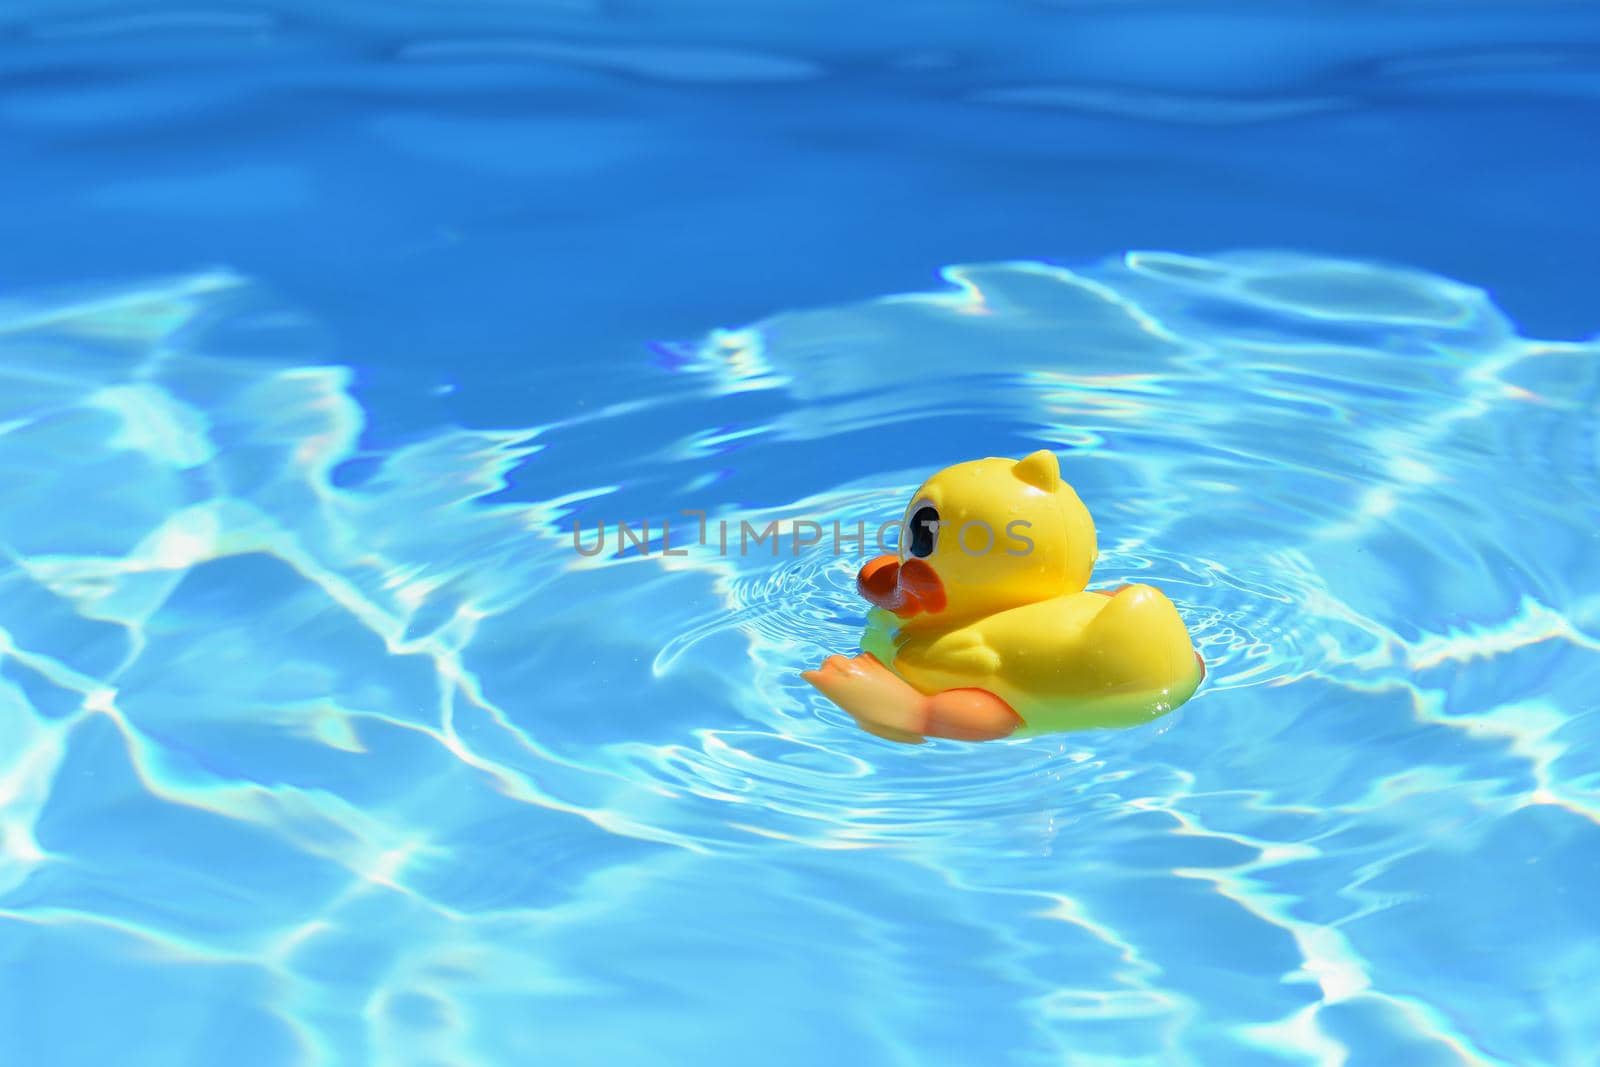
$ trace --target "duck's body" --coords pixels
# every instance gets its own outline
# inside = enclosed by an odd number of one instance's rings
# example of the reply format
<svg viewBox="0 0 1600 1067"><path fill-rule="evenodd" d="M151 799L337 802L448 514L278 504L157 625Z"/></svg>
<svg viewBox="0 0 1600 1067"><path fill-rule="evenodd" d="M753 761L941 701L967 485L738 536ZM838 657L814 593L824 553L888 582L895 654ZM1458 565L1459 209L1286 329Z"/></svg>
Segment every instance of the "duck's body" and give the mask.
<svg viewBox="0 0 1600 1067"><path fill-rule="evenodd" d="M1157 717L1188 700L1204 675L1178 611L1162 593L1148 585L1132 585L1109 595L1086 591L1019 607L950 627L907 627L891 611L873 609L861 646L924 695L964 688L980 688L1004 700L1023 722L1020 732L1031 733L1134 725Z"/></svg>
<svg viewBox="0 0 1600 1067"><path fill-rule="evenodd" d="M872 731L899 740L919 740L926 734L970 739L1135 724L1158 717L1189 699L1205 674L1177 609L1165 595L1149 585L1128 585L1112 593L1084 591L1097 553L1092 520L1049 452L1037 452L1023 460L984 459L945 468L922 486L907 509L899 554L870 560L857 577L861 593L874 604L862 642L863 655L850 660L835 656L805 676Z"/></svg>

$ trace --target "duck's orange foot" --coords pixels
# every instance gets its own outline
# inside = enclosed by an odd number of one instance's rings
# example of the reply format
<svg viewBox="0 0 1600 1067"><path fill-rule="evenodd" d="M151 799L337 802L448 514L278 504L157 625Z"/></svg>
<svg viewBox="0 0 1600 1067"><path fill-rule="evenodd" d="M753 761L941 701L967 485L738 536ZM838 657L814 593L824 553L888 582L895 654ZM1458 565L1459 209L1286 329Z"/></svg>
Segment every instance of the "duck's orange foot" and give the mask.
<svg viewBox="0 0 1600 1067"><path fill-rule="evenodd" d="M802 677L853 717L863 729L890 740L916 744L924 740L923 729L926 717L923 708L926 697L885 667L877 658L868 652L851 658L840 655L829 656L818 669L802 672Z"/></svg>
<svg viewBox="0 0 1600 1067"><path fill-rule="evenodd" d="M886 739L908 743L921 743L928 735L959 740L986 740L1009 736L1022 722L1003 700L981 689L956 689L928 695L919 692L867 652L852 658L836 655L828 657L818 669L803 672L801 676L850 714L864 730Z"/></svg>

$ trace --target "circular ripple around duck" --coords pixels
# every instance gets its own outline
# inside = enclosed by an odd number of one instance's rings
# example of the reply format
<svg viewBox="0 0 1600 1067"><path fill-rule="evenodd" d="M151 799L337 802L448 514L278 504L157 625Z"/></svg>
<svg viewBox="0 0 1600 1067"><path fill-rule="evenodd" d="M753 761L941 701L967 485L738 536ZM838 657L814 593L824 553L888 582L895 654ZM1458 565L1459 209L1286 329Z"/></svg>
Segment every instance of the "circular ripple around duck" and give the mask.
<svg viewBox="0 0 1600 1067"><path fill-rule="evenodd" d="M737 833L794 838L837 848L936 837L948 845L1017 846L1036 847L1041 825L1062 827L1088 812L1136 798L1167 795L1178 786L1174 770L1153 764L1132 775L1107 751L1138 746L1178 725L1184 709L1142 728L1029 738L978 746L936 740L914 747L885 742L862 732L851 718L798 677L829 654L856 652L867 612L853 580L862 559L821 551L769 561L745 559L723 585L729 611L669 643L664 651L669 668L714 633L736 629L750 641L758 678L743 707L750 722L741 728L701 730L697 742L634 750L635 770L668 788L726 804L722 824ZM1096 571L1097 587L1147 580L1170 594L1188 622L1211 671L1203 692L1272 682L1317 668L1319 648L1308 636L1309 593L1318 588L1315 577L1281 561L1265 575L1237 574L1218 564L1170 553L1115 549L1104 554ZM842 521L876 523L897 512L858 514L845 509ZM896 510L905 487L886 487L877 497Z"/></svg>

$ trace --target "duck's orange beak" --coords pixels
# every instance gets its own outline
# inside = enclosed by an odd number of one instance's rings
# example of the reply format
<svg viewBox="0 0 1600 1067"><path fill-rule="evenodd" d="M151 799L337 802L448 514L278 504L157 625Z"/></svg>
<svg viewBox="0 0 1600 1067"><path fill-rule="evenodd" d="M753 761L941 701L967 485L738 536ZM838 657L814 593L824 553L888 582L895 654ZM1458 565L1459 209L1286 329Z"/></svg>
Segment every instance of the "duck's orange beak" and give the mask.
<svg viewBox="0 0 1600 1067"><path fill-rule="evenodd" d="M857 583L860 594L873 605L890 611L900 618L909 618L923 612L937 613L946 607L946 595L938 576L931 566L921 559L910 559L902 566L895 555L887 554L869 560L858 573Z"/></svg>

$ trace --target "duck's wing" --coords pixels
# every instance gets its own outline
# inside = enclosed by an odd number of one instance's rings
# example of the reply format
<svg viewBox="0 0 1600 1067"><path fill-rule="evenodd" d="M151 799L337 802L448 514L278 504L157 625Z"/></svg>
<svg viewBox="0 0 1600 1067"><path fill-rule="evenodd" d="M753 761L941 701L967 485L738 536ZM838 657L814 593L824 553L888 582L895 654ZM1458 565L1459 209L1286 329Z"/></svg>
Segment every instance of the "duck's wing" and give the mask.
<svg viewBox="0 0 1600 1067"><path fill-rule="evenodd" d="M899 657L905 664L918 670L954 676L968 680L968 684L980 685L1000 672L1002 661L1000 654L986 642L976 627L967 627L941 636L930 642L915 642L902 649Z"/></svg>

